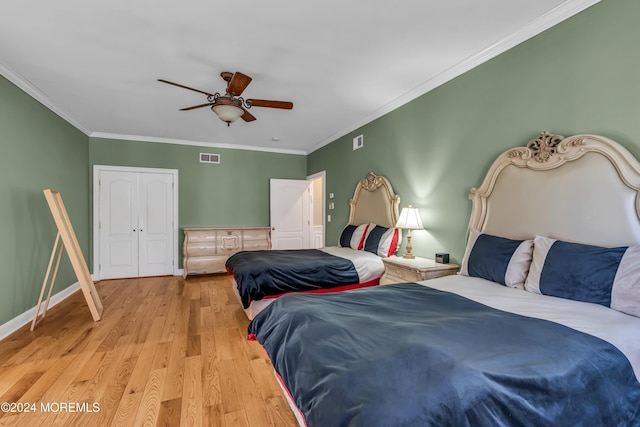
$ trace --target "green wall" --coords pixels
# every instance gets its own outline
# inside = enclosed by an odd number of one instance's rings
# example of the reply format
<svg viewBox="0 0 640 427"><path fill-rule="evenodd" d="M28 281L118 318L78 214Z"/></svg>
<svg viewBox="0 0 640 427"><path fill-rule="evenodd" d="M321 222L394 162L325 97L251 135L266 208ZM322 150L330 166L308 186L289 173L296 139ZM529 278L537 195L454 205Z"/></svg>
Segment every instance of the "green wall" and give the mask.
<svg viewBox="0 0 640 427"><path fill-rule="evenodd" d="M89 225L88 150L87 137L82 133L7 80L0 76L0 214L2 237L0 241L0 296L0 326L36 305L57 232L56 227L43 194L43 189L52 188L60 192L82 250L86 255L89 248ZM64 255L53 292L58 292L77 281L66 255Z"/></svg>
<svg viewBox="0 0 640 427"><path fill-rule="evenodd" d="M56 229L41 191L46 188L59 189L90 267L92 168L94 164L179 169L179 227L269 225L268 178L303 178L324 169L327 173L327 193L334 192L333 222L327 224L327 244L335 244L348 216L348 201L358 180L371 171L388 176L405 205L410 203L420 207L427 231L413 233L414 253L430 257L437 251L449 251L456 262L462 258L470 206L467 196L470 187L479 185L493 159L506 148L524 144L544 129L557 134L594 133L612 137L640 158L640 54L637 18L640 14L640 3L636 0L606 0L442 86L306 156L95 138L89 138L5 79L0 76L0 197L0 219L5 231L0 242L0 266L4 274L0 280L0 326L35 306L56 234ZM65 256L56 283L56 292L77 281ZM197 160L200 151L221 153L221 165L200 164ZM365 148L352 152L352 137L364 133Z"/></svg>
<svg viewBox="0 0 640 427"><path fill-rule="evenodd" d="M294 179L306 179L306 156L300 155L169 144L96 138L90 138L90 164L174 169L178 169L179 195L179 228L190 227L269 226L269 178ZM199 152L220 154L220 164L199 163ZM179 237L181 249L184 234L180 233ZM180 250L180 264L182 255Z"/></svg>
<svg viewBox="0 0 640 427"><path fill-rule="evenodd" d="M60 191L88 266L92 270L92 170L94 164L175 169L179 170L179 227L216 226L269 226L269 178L302 179L306 177L306 156L264 152L93 138L88 137L3 77L0 78L0 195L4 201L0 205L0 221L6 229L0 242L0 266L4 274L0 282L0 325L12 320L36 305L57 231L42 191L48 187ZM54 294L78 281L65 254L55 282ZM221 165L198 163L199 152L214 152L221 155ZM180 233L180 247L184 236Z"/></svg>
<svg viewBox="0 0 640 427"><path fill-rule="evenodd" d="M635 155L640 157L640 28L637 24L640 8L638 0L604 0L594 6L382 117L308 155L308 175L324 169L327 173L327 192L335 192L335 210L331 212L334 220L327 226L327 244L335 244L348 218L348 202L357 181L371 171L388 177L401 199L401 205L412 204L420 208L426 230L412 233L413 253L430 258L439 251L450 252L454 261L459 262L463 254L471 205L467 197L471 187L479 186L493 160L507 148L525 144L544 130L565 136L582 133L600 134L618 141ZM352 151L352 138L363 133L365 147Z"/></svg>

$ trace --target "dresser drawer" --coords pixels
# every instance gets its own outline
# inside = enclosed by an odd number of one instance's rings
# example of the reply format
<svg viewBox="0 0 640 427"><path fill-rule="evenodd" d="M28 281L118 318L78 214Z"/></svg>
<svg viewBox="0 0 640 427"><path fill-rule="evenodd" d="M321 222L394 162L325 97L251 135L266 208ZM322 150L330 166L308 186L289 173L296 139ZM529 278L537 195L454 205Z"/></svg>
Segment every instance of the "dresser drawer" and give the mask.
<svg viewBox="0 0 640 427"><path fill-rule="evenodd" d="M435 278L442 277L450 275L453 275L457 273L457 269L450 269L446 270L428 271L423 273L423 278L420 280L427 280Z"/></svg>
<svg viewBox="0 0 640 427"><path fill-rule="evenodd" d="M191 230L185 230L185 242L194 243L199 242L206 243L208 242L215 245L216 239L216 233L210 229L193 229Z"/></svg>
<svg viewBox="0 0 640 427"><path fill-rule="evenodd" d="M186 256L201 256L216 255L217 253L216 245L213 243L207 245L206 242L194 242L188 244L184 246L184 250L183 254Z"/></svg>
<svg viewBox="0 0 640 427"><path fill-rule="evenodd" d="M243 230L243 239L245 243L255 241L267 242L270 241L270 228L264 229L247 229Z"/></svg>
<svg viewBox="0 0 640 427"><path fill-rule="evenodd" d="M226 272L225 263L228 257L226 256L206 256L204 257L190 258L185 261L185 271L188 271L188 274L197 274L220 273Z"/></svg>
<svg viewBox="0 0 640 427"><path fill-rule="evenodd" d="M423 280L422 275L418 272L413 271L405 269L394 267L390 267L387 272L388 280L391 280L397 283L402 282L410 282L419 281Z"/></svg>

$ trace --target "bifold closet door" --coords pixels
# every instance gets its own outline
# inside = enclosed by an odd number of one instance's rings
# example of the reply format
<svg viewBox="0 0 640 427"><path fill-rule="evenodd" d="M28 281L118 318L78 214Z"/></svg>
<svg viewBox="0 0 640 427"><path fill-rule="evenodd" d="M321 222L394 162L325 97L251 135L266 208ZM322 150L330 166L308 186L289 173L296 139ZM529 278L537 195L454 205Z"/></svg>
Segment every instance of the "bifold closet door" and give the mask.
<svg viewBox="0 0 640 427"><path fill-rule="evenodd" d="M173 180L171 174L141 173L138 177L138 260L139 276L156 276L173 274L174 267L173 262L173 220Z"/></svg>
<svg viewBox="0 0 640 427"><path fill-rule="evenodd" d="M171 174L116 171L100 171L99 186L99 275L101 279L164 275L173 274L173 178Z"/></svg>

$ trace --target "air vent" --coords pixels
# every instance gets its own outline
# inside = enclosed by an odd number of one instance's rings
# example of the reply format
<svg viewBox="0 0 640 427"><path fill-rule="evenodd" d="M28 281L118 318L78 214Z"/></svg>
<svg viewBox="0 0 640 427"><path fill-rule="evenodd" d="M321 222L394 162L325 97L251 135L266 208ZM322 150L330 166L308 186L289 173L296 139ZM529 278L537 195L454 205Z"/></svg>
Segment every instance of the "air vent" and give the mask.
<svg viewBox="0 0 640 427"><path fill-rule="evenodd" d="M205 153L200 153L200 162L204 163L208 163L219 164L220 162L220 156L219 154Z"/></svg>

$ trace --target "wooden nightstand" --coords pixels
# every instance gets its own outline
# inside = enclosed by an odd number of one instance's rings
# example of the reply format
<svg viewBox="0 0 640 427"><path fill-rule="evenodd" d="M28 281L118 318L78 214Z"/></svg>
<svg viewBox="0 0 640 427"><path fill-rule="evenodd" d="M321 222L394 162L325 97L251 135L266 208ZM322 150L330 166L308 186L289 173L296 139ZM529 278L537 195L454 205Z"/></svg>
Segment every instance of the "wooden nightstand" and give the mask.
<svg viewBox="0 0 640 427"><path fill-rule="evenodd" d="M413 282L421 281L454 274L458 271L459 266L455 264L441 264L437 263L433 260L417 257L413 259L407 259L395 256L382 259L386 270L380 280L381 285L394 283Z"/></svg>

